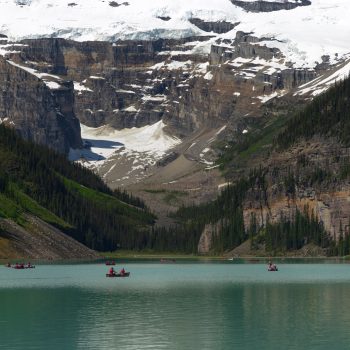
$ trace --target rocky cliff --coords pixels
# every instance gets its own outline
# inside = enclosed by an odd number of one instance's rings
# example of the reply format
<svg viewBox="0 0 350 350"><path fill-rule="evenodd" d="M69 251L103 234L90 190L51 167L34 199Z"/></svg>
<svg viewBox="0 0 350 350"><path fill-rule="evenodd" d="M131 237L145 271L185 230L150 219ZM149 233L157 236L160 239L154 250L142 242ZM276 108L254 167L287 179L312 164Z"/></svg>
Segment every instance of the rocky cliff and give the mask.
<svg viewBox="0 0 350 350"><path fill-rule="evenodd" d="M74 112L82 124L92 127L99 127L106 124L117 129L137 127L153 124L162 119L167 125L168 132L182 138L204 128L214 128L227 125L227 130L242 131L255 125L266 112L260 108L273 98L283 101L282 97L294 92L298 87L311 81L325 72L329 66L325 60L313 68L296 68L279 48L279 41L272 38L259 37L247 32L237 31L233 40L208 36L189 37L181 39L161 39L150 41L131 40L111 42L79 42L61 39L46 39L24 40L12 50L9 44L4 45L5 57L22 66L34 69L41 74L57 75L61 80L70 80L74 82ZM236 23L221 21L206 21L193 16L191 22L207 31L222 32L232 29ZM290 3L294 6L306 3Z"/></svg>
<svg viewBox="0 0 350 350"><path fill-rule="evenodd" d="M57 75L62 79L74 81L74 110L81 123L93 127L97 127L107 124L118 129L137 127L152 124L162 119L172 128L172 132L180 136L187 135L204 127L215 127L229 122L233 128L237 128L237 120L242 120L242 115L259 116L259 108L268 98L283 95L299 86L308 82L316 77L318 69L297 69L288 64L279 50L261 44L265 39L255 37L251 34L238 31L234 40L217 40L208 45L208 37L189 37L185 39L161 39L154 41L119 41L113 44L105 42L78 42L56 39L24 40L15 52L9 51L5 56L18 64L37 70L41 74Z"/></svg>
<svg viewBox="0 0 350 350"><path fill-rule="evenodd" d="M78 120L75 116L74 111L74 104L73 83L69 81L59 81L61 83L45 82L29 71L24 69L11 61L8 61L0 57L0 84L2 92L0 98L0 121L11 126L20 132L22 136L38 143L47 145L56 150L63 153L67 153L70 147L80 147L82 144L80 134L80 128Z"/></svg>
<svg viewBox="0 0 350 350"><path fill-rule="evenodd" d="M309 215L313 214L322 222L325 228L334 238L338 238L340 230L348 229L350 208L349 196L350 190L349 180L344 174L344 169L350 161L350 148L341 144L335 139L327 139L320 137L316 137L308 142L302 142L285 152L271 154L267 166L268 171L265 176L266 182L263 186L259 183L249 192L244 203L244 219L246 227L249 228L252 213L256 218L259 227L266 225L267 221L276 222L283 218L292 220L297 209L301 212L307 211Z"/></svg>

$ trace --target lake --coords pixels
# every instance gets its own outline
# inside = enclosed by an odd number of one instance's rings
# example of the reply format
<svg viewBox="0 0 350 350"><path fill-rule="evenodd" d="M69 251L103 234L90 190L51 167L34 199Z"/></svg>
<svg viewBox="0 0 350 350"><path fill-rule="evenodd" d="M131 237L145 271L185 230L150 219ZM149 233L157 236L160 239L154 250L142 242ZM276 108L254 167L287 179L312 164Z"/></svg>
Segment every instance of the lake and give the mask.
<svg viewBox="0 0 350 350"><path fill-rule="evenodd" d="M266 264L206 263L181 263L167 264L144 262L126 262L123 266L132 273L129 278L105 278L108 267L102 264L38 265L36 269L18 270L0 267L0 349L15 350L43 349L52 350L89 349L114 349L123 350L156 349L183 350L230 349L350 349L350 264L324 263L310 263L278 264L279 272L267 272Z"/></svg>

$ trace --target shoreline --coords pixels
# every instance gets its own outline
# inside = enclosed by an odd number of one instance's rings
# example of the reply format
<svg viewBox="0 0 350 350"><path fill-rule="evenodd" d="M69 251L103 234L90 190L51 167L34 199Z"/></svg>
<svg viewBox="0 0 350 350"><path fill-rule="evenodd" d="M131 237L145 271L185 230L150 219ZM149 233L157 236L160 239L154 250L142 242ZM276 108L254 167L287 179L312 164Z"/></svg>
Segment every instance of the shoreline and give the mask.
<svg viewBox="0 0 350 350"><path fill-rule="evenodd" d="M123 251L119 252L108 252L100 253L102 257L101 258L106 260L121 259L143 260L168 259L181 260L210 261L238 261L242 260L247 261L259 261L276 260L280 261L287 260L318 260L341 261L350 260L350 256L330 256L330 257L319 255L321 256L306 256L304 257L299 255L291 256L254 256L250 255L233 257L224 256L202 255L184 254L178 253L180 254L166 252L164 253L152 253L140 252Z"/></svg>
<svg viewBox="0 0 350 350"><path fill-rule="evenodd" d="M29 261L33 263L42 264L64 264L93 263L106 262L104 261L113 260L120 261L120 260L161 262L168 263L192 261L197 262L205 261L210 262L242 262L253 263L262 262L266 263L270 260L282 263L285 261L322 261L343 262L350 261L350 256L332 256L328 257L324 256L261 256L250 256L252 255L232 257L223 256L201 255L168 253L156 253L124 251L118 252L97 252L98 256L95 258L86 258L82 257L78 258L38 259L25 257L11 258L0 258L0 264L4 265L9 262L12 264L24 262L25 263Z"/></svg>

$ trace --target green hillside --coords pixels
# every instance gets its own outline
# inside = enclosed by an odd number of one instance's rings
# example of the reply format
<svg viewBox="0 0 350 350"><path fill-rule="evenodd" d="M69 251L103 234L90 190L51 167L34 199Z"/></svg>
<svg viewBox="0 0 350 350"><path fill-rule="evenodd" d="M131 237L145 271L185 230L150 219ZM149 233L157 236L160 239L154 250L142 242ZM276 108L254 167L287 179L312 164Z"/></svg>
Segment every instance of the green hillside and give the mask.
<svg viewBox="0 0 350 350"><path fill-rule="evenodd" d="M142 201L129 196L125 192L117 191L112 192L95 174L79 165L70 163L65 157L46 148L23 140L12 130L0 125L0 217L8 218L25 227L26 223L26 213L30 213L51 224L93 249L102 250L114 250L120 247L127 249L142 248L144 240L153 225L155 218L147 209Z"/></svg>

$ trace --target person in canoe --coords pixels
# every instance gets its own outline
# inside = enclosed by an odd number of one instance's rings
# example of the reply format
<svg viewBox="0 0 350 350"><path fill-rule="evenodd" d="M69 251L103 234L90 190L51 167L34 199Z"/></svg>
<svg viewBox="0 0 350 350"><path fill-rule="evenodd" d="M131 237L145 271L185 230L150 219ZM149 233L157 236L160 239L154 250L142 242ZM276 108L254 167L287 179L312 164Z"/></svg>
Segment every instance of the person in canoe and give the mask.
<svg viewBox="0 0 350 350"><path fill-rule="evenodd" d="M124 268L122 268L119 273L120 273L121 276L124 276L126 272Z"/></svg>
<svg viewBox="0 0 350 350"><path fill-rule="evenodd" d="M270 261L269 262L268 267L268 271L278 271L278 270L277 266Z"/></svg>
<svg viewBox="0 0 350 350"><path fill-rule="evenodd" d="M116 273L113 267L112 266L109 270L109 274L110 276L114 276Z"/></svg>

